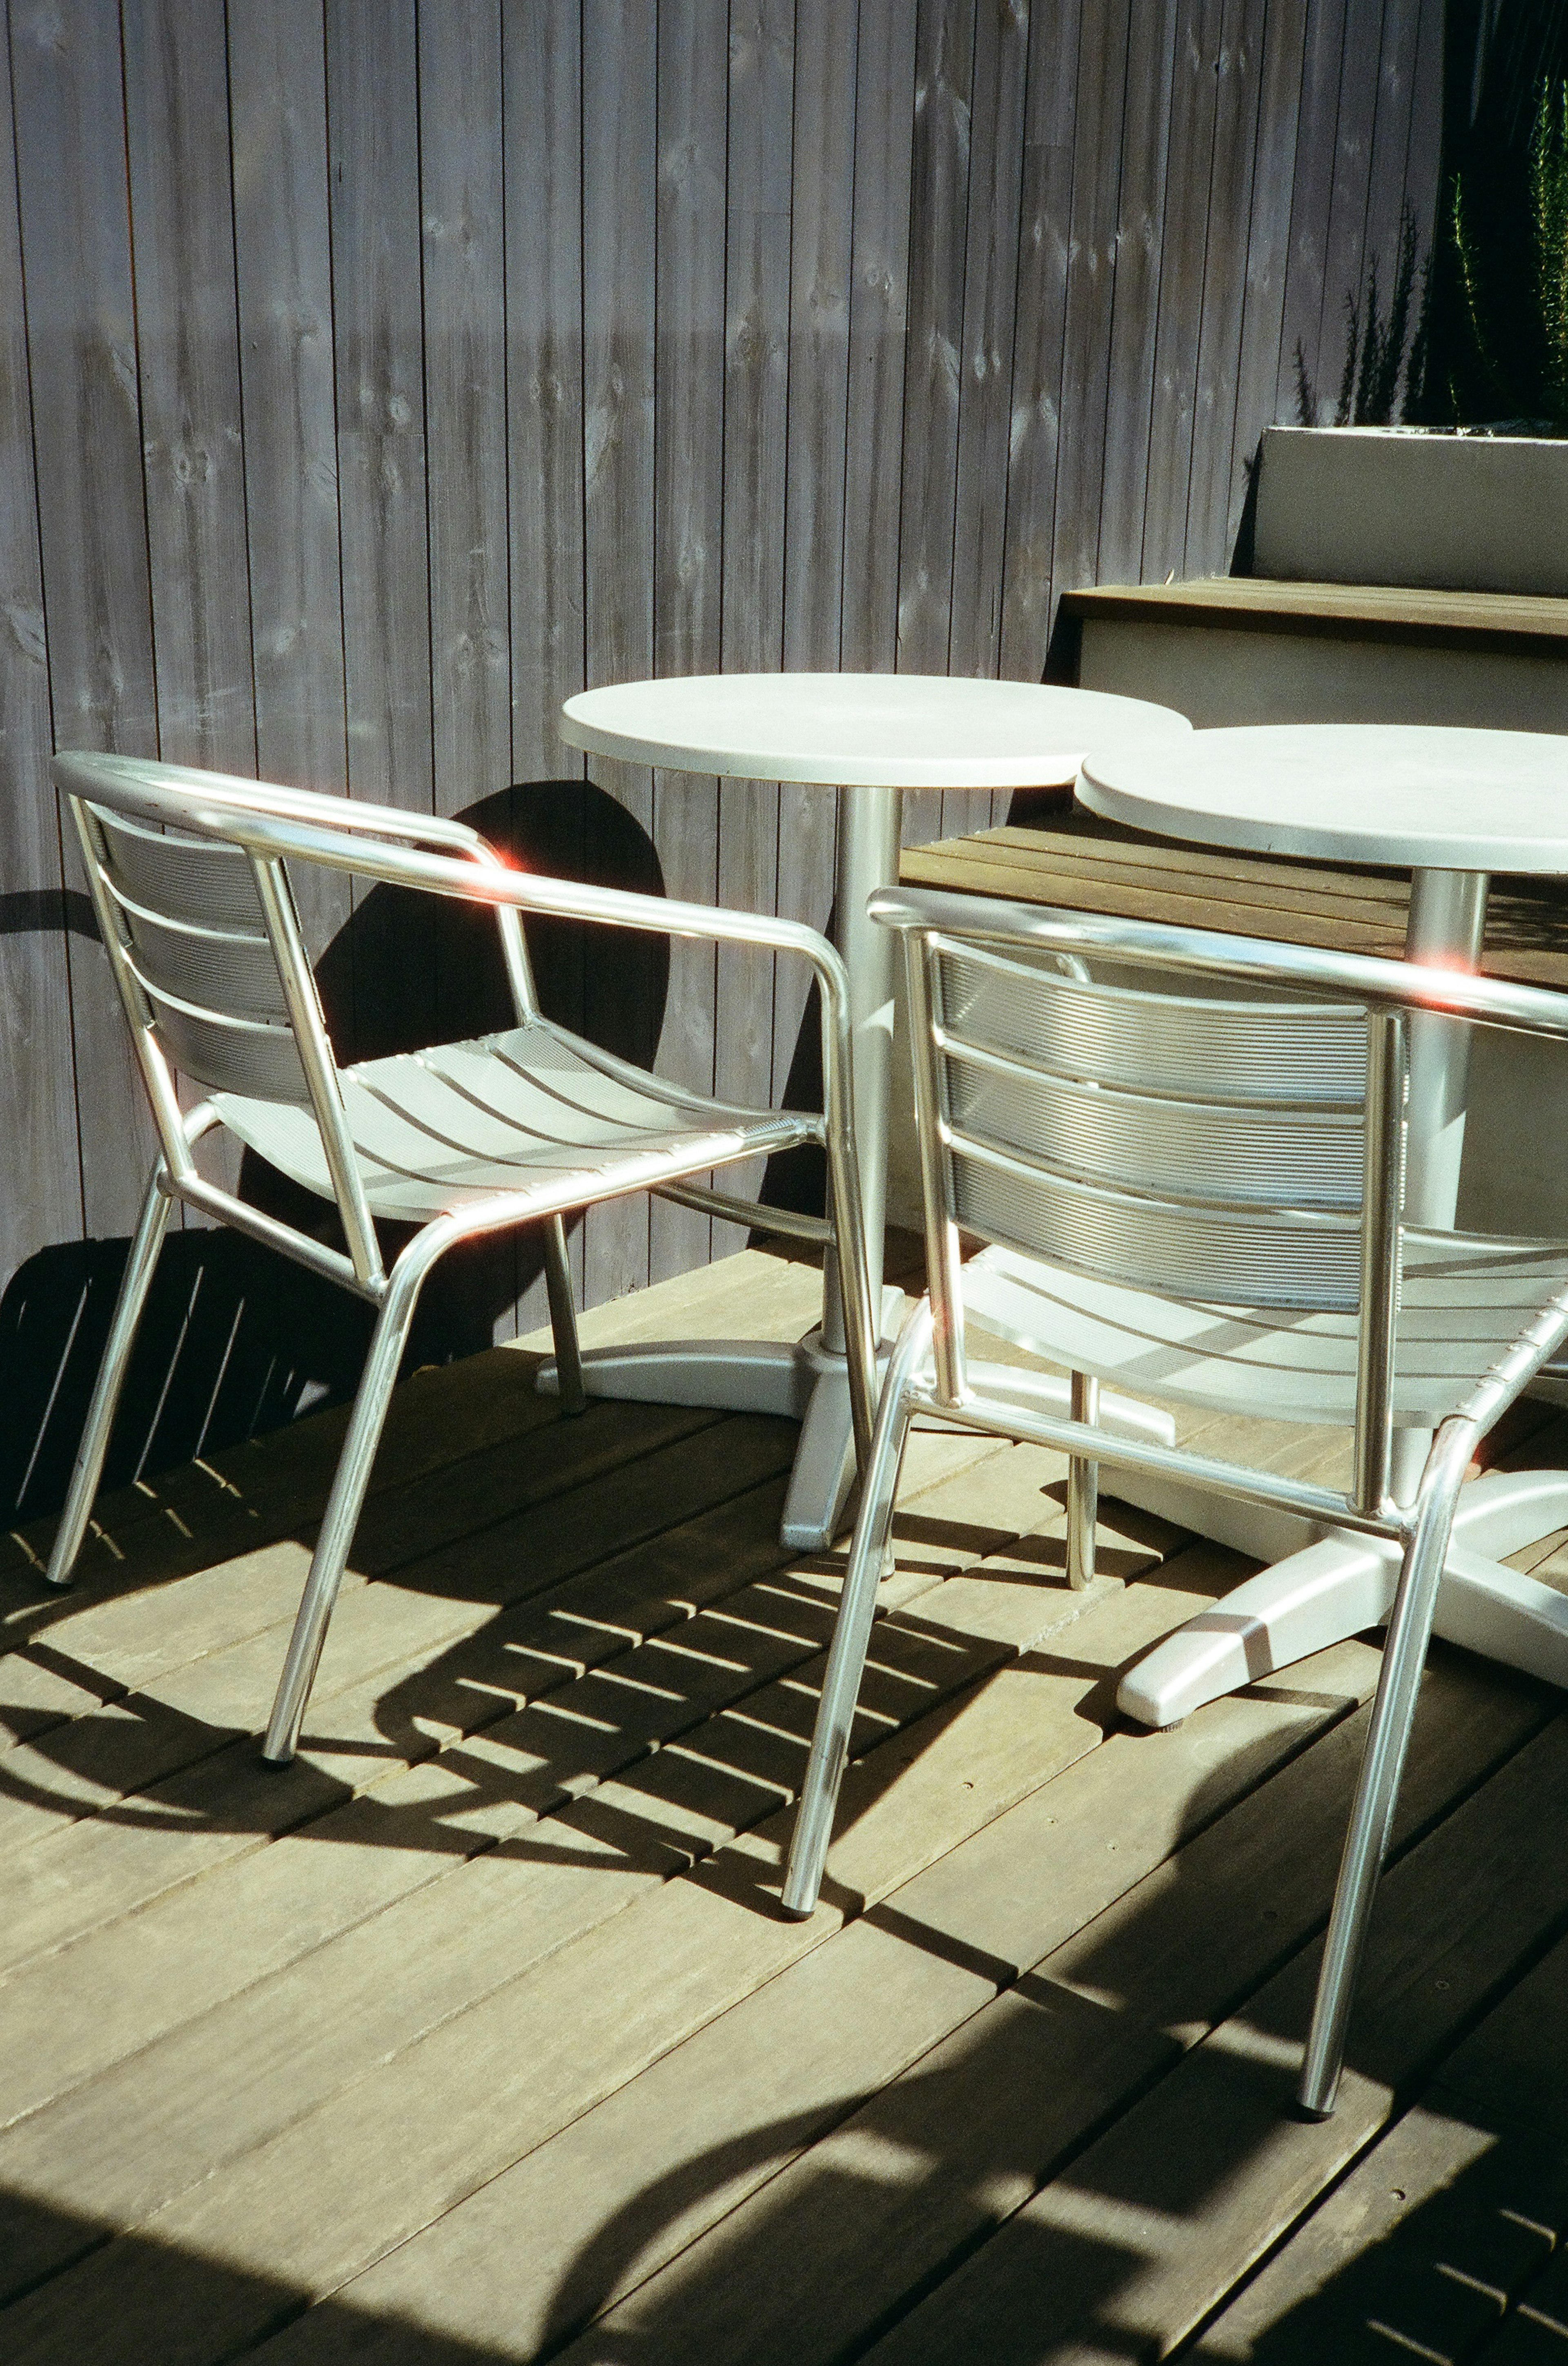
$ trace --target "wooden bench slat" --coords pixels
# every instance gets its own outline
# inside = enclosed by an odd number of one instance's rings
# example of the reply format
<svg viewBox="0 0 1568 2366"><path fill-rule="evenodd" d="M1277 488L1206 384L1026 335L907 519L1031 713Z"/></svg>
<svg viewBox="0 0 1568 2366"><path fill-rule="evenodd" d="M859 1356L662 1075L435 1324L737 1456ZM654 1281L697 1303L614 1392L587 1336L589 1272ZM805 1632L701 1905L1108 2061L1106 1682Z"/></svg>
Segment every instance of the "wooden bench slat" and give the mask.
<svg viewBox="0 0 1568 2366"><path fill-rule="evenodd" d="M1319 948L1398 957L1403 952L1409 898L1409 874L1296 862L1271 862L1152 838L1066 806L1046 823L993 829L904 851L901 874L904 882L1174 925L1201 926ZM1568 989L1568 903L1560 882L1498 876L1492 884L1482 966L1486 975Z"/></svg>

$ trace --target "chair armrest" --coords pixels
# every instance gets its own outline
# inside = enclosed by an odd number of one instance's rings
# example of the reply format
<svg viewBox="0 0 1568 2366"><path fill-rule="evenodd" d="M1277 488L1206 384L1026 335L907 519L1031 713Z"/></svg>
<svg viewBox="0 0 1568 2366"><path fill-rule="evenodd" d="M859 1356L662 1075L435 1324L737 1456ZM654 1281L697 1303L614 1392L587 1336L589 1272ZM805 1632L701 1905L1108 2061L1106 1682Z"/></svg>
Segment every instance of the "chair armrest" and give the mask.
<svg viewBox="0 0 1568 2366"><path fill-rule="evenodd" d="M440 854L422 854L289 819L268 820L214 807L210 824L215 831L264 858L302 861L470 902L614 927L794 952L809 962L834 997L847 991L842 959L826 938L803 923L557 879L515 870L479 839L478 869Z"/></svg>

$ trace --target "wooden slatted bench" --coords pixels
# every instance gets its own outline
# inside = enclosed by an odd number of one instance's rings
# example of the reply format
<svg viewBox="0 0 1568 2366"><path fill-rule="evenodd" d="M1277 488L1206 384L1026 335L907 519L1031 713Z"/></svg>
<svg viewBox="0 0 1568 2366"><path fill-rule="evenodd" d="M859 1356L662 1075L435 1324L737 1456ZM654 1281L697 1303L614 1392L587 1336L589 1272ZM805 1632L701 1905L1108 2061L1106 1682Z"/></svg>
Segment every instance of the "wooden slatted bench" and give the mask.
<svg viewBox="0 0 1568 2366"><path fill-rule="evenodd" d="M1058 816L1028 827L1002 827L904 851L901 874L904 882L1168 923L1203 926L1297 943L1396 957L1403 953L1409 897L1409 874L1283 859L1260 859L1162 839L1109 822L1065 801ZM1489 896L1484 968L1489 975L1568 990L1568 888L1563 883L1498 877Z"/></svg>

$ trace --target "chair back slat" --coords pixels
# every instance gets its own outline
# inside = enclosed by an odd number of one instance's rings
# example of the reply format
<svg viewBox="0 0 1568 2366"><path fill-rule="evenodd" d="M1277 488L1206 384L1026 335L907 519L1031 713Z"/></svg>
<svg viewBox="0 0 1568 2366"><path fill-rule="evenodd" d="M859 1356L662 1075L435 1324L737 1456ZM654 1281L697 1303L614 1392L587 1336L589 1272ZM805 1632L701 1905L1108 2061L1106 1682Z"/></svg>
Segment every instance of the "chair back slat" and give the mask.
<svg viewBox="0 0 1568 2366"><path fill-rule="evenodd" d="M249 860L241 849L169 830L159 832L95 805L88 807L94 851L125 961L146 999L150 1020L170 1063L206 1087L305 1106L311 1098L291 1027L278 963L267 932Z"/></svg>
<svg viewBox="0 0 1568 2366"><path fill-rule="evenodd" d="M1308 1309L1353 1308L1358 1301L1367 1042L1365 1012L1352 1005L1192 990L1148 973L1101 977L1047 955L1003 953L942 937L935 947L933 1011L954 1217L969 1232L1081 1270L1159 1294L1230 1303Z"/></svg>

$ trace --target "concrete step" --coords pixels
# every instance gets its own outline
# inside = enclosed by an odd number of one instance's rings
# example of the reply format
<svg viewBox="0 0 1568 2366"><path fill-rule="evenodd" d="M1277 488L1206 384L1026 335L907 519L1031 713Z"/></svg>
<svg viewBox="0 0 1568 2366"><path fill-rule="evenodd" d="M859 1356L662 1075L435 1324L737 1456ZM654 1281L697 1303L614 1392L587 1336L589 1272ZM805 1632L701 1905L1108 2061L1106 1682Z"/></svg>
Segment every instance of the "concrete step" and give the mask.
<svg viewBox="0 0 1568 2366"><path fill-rule="evenodd" d="M1201 727L1265 722L1415 722L1568 732L1568 598L1229 577L1160 585L1109 585L1063 593L1051 675L1174 706Z"/></svg>

